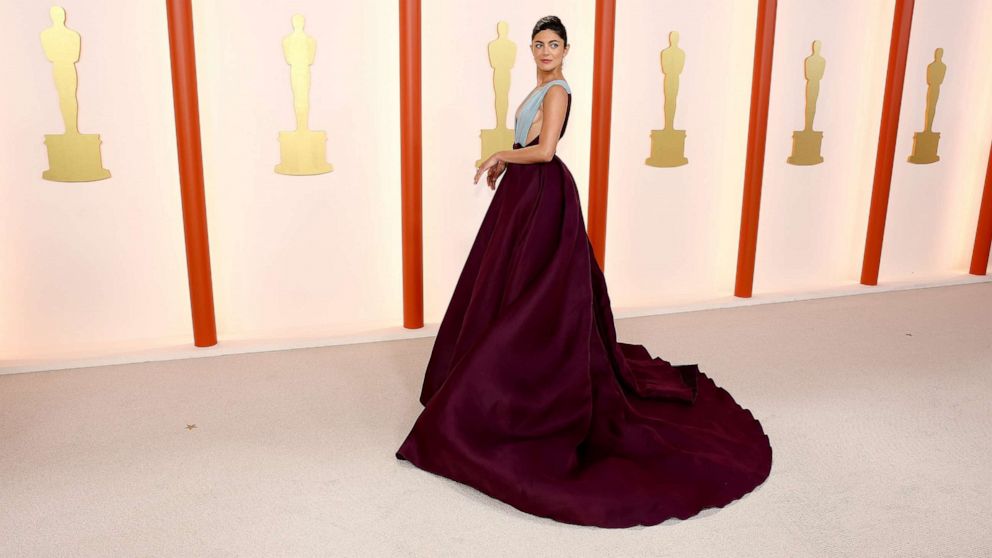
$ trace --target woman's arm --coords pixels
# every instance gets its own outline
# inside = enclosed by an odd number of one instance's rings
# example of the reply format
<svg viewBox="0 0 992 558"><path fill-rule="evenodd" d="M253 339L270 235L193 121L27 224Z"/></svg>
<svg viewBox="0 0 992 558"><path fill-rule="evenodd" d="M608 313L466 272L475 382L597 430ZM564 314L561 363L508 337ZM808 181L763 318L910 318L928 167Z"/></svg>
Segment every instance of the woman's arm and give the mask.
<svg viewBox="0 0 992 558"><path fill-rule="evenodd" d="M479 168L475 177L476 184L480 176L490 168L500 162L524 164L533 163L547 162L553 159L563 124L568 103L567 94L563 87L556 84L549 89L542 102L543 116L539 142L535 145L524 148L499 151L488 158Z"/></svg>

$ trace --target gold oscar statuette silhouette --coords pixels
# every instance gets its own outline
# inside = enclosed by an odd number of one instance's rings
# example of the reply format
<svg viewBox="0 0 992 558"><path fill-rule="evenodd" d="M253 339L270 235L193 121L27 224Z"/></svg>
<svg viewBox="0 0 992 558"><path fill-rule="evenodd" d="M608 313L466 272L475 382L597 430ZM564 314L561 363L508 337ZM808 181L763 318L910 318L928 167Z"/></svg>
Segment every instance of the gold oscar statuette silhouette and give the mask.
<svg viewBox="0 0 992 558"><path fill-rule="evenodd" d="M44 53L53 66L53 74L65 131L61 134L45 135L49 166L42 174L43 179L62 182L73 182L94 181L109 178L111 173L103 167L100 148L101 142L99 134L81 134L78 129L77 74L75 64L80 58L81 35L65 26L65 12L63 8L56 6L50 9L50 15L53 25L41 32L41 40Z"/></svg>
<svg viewBox="0 0 992 558"><path fill-rule="evenodd" d="M674 129L674 121L679 83L679 77L684 68L685 60L685 52L678 47L679 35L677 31L671 31L669 37L669 46L661 51L660 56L661 69L664 76L663 86L664 90L664 105L665 125L663 130L651 130L651 155L645 161L647 165L657 167L674 167L687 164L688 160L684 154L686 131Z"/></svg>
<svg viewBox="0 0 992 558"><path fill-rule="evenodd" d="M932 126L940 89L946 73L946 65L942 62L943 48L936 48L934 55L934 61L928 65L926 77L928 86L926 98L925 121L925 127L923 131L914 133L914 143L912 153L908 158L908 162L916 164L927 164L937 162L940 158L937 152L940 133L932 131Z"/></svg>
<svg viewBox="0 0 992 558"><path fill-rule="evenodd" d="M823 131L813 131L813 123L820 86L825 70L825 60L820 54L821 41L815 40L812 44L812 53L804 61L804 71L806 82L805 126L803 130L793 132L793 147L791 156L787 158L787 162L794 165L815 165L823 162L821 151Z"/></svg>
<svg viewBox="0 0 992 558"><path fill-rule="evenodd" d="M507 38L508 24L505 20L497 23L497 38L488 43L488 53L490 65L493 69L493 84L495 93L496 129L482 129L480 132L482 157L474 163L477 168L490 156L497 151L512 149L514 138L514 129L506 127L506 120L508 111L510 82L510 71L514 64L517 50L516 44Z"/></svg>
<svg viewBox="0 0 992 558"><path fill-rule="evenodd" d="M288 175L314 175L330 172L334 168L326 161L326 132L308 129L310 78L310 67L315 59L316 40L304 33L304 16L297 14L291 18L293 31L283 39L282 44L284 56L291 69L291 83L296 121L296 129L292 131L279 131L280 155L280 163L274 167L276 173Z"/></svg>

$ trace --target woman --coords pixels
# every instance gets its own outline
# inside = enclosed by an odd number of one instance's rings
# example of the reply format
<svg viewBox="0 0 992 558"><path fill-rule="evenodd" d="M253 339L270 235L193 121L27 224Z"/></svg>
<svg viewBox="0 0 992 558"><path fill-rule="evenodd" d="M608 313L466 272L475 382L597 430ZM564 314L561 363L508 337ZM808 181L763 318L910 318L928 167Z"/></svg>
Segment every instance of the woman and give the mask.
<svg viewBox="0 0 992 558"><path fill-rule="evenodd" d="M614 527L656 524L673 517L685 519L708 507L721 507L759 486L770 473L772 450L759 422L693 364L674 365L650 354L642 345L618 343L605 281L586 234L577 188L571 173L554 152L567 124L572 93L561 72L569 47L565 28L557 17L547 16L534 26L531 48L537 68L537 87L517 111L514 149L498 152L483 162L475 178L486 172L490 189L504 174L483 220L442 321L425 374L420 400L425 407L395 456L426 470L471 486L525 512L573 524Z"/></svg>

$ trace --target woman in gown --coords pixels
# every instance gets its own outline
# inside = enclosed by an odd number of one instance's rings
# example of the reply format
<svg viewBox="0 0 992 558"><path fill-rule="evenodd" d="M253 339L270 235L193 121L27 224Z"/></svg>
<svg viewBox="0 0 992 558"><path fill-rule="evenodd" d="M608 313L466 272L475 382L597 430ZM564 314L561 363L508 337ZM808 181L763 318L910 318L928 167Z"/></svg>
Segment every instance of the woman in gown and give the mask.
<svg viewBox="0 0 992 558"><path fill-rule="evenodd" d="M554 151L567 126L572 94L560 68L568 47L566 31L558 18L550 16L540 19L531 34L538 86L517 110L514 149L496 153L480 166L476 179L486 172L491 189L502 172L502 179L481 224L439 328L425 374L419 400L425 407L395 455L427 471L466 484L528 513L568 523L612 528L656 524L670 518L687 518L708 507L722 507L758 487L770 474L772 451L759 422L693 364L674 365L649 353L643 345L618 342L606 284L586 233L578 192L573 176Z"/></svg>

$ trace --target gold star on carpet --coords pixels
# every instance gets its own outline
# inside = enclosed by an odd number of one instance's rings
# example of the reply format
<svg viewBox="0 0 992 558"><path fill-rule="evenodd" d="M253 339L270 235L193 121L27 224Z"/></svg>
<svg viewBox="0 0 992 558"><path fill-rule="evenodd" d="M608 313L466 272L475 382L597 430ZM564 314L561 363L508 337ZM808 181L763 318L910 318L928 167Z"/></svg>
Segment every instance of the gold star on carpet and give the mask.
<svg viewBox="0 0 992 558"><path fill-rule="evenodd" d="M194 428L196 428L196 425L194 424L187 424L186 427L187 430L191 430Z"/></svg>

